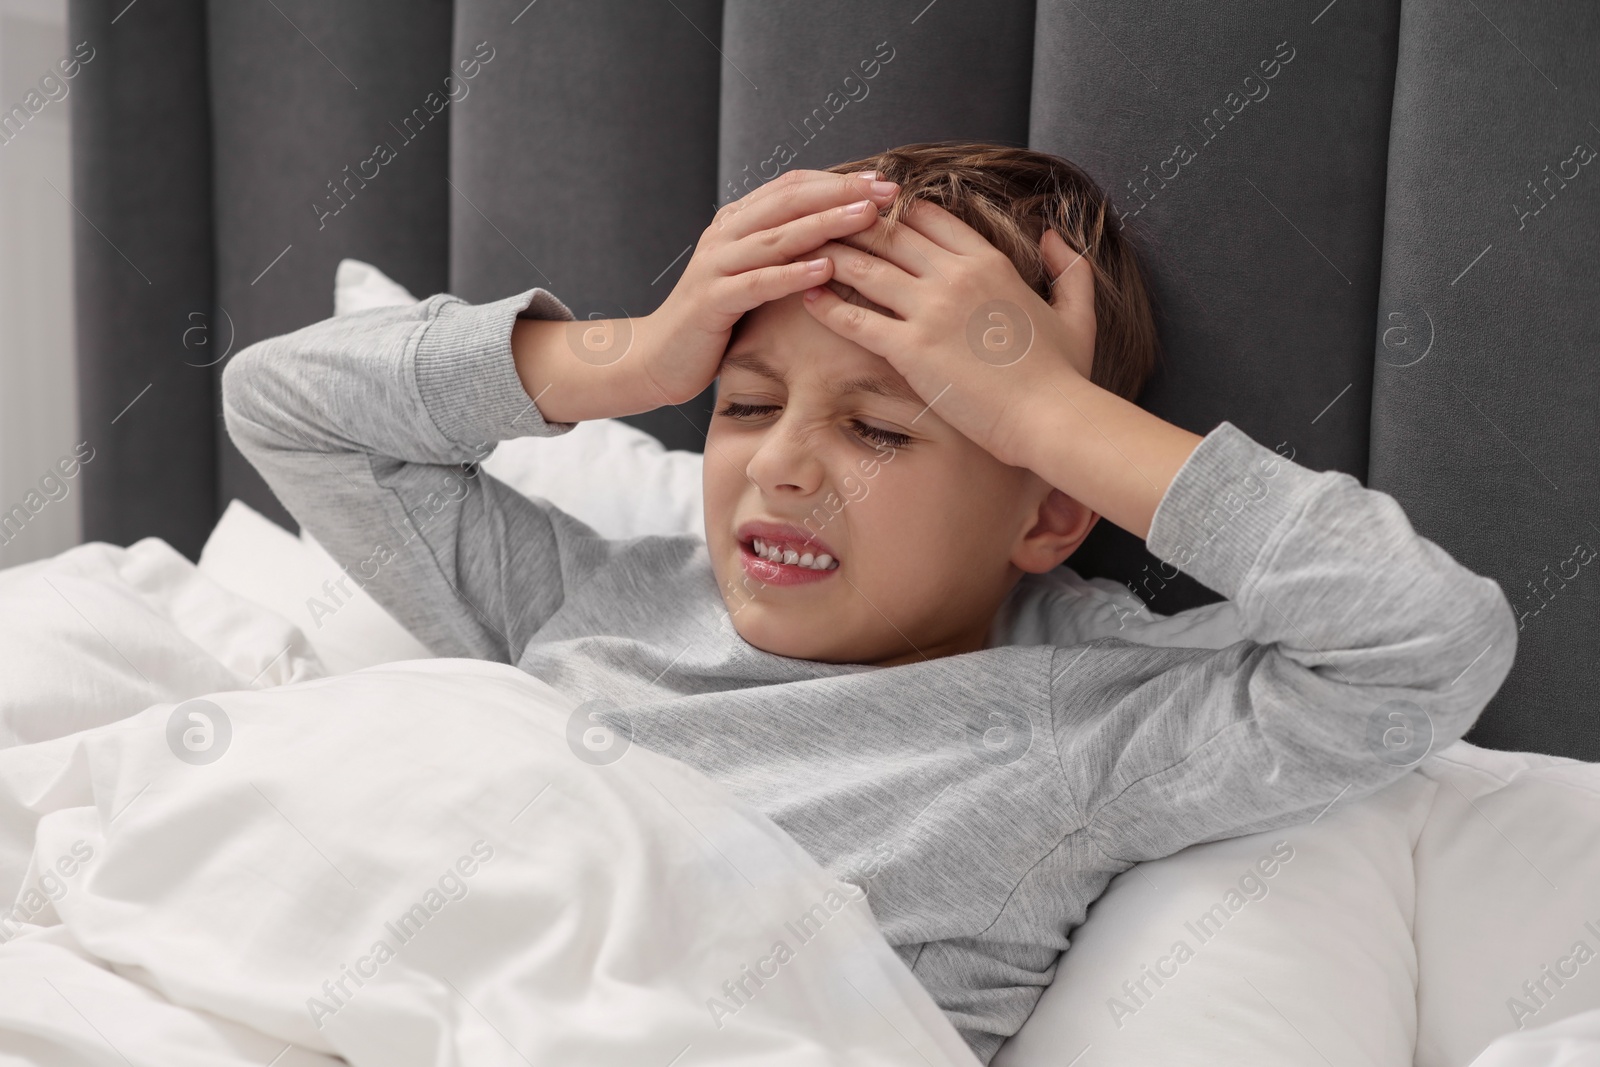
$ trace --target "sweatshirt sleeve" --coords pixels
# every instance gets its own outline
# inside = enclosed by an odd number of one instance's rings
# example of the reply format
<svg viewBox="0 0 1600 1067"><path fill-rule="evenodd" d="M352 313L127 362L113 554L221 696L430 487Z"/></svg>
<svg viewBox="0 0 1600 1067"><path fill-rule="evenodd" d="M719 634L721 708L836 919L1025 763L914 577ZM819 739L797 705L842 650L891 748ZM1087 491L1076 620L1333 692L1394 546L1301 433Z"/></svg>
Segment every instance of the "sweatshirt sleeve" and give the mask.
<svg viewBox="0 0 1600 1067"><path fill-rule="evenodd" d="M222 374L222 406L228 433L294 517L333 555L345 572L437 654L515 663L532 634L560 607L565 595L606 562L613 543L546 501L526 497L477 468L498 442L512 437L564 435L575 423L547 423L517 377L511 347L512 326L518 316L570 320L573 314L548 291L536 289L495 302L475 306L445 293L412 305L375 309L329 319L243 349Z"/></svg>
<svg viewBox="0 0 1600 1067"><path fill-rule="evenodd" d="M1345 804L1383 787L1466 732L1510 672L1517 643L1515 615L1496 581L1472 573L1413 529L1396 500L1342 472L1316 472L1286 460L1225 421L1204 438L1178 472L1157 508L1146 543L1154 554L1227 597L1238 610L1245 639L1219 649L1153 648L1110 639L1053 652L1052 712L1063 765L1087 832L1102 853L1126 864L1160 857L1190 845L1312 821L1337 801Z"/></svg>

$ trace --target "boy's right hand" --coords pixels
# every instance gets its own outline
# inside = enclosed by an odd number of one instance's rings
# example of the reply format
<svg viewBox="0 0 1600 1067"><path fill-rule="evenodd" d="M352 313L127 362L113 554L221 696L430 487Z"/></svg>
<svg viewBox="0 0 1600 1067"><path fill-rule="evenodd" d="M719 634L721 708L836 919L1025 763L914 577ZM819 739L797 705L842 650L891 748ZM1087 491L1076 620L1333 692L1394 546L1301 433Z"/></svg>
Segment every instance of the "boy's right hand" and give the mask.
<svg viewBox="0 0 1600 1067"><path fill-rule="evenodd" d="M719 209L699 240L684 272L662 305L640 322L634 341L641 349L637 366L667 405L692 401L715 379L733 327L742 315L762 304L827 282L832 272L831 260L796 261L800 256L828 242L867 229L895 196L897 185L862 176L811 170L793 170Z"/></svg>
<svg viewBox="0 0 1600 1067"><path fill-rule="evenodd" d="M797 169L722 207L702 234L684 273L660 307L649 315L633 319L568 321L517 317L510 343L517 375L545 421L560 423L624 416L693 400L716 378L733 327L742 314L762 304L824 283L832 277L832 261L820 257L820 269L797 259L829 242L869 228L899 188L861 176Z"/></svg>

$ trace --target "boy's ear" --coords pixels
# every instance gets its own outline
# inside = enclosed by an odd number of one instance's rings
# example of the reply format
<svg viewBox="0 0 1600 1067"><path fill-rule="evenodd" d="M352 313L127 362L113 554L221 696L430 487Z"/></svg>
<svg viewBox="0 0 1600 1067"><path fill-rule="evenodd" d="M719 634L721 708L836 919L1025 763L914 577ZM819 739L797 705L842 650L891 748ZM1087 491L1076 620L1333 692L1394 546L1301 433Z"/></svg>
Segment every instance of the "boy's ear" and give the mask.
<svg viewBox="0 0 1600 1067"><path fill-rule="evenodd" d="M1035 522L1016 545L1010 561L1021 570L1028 573L1046 573L1065 561L1089 535L1100 516L1080 502L1052 486L1039 505Z"/></svg>

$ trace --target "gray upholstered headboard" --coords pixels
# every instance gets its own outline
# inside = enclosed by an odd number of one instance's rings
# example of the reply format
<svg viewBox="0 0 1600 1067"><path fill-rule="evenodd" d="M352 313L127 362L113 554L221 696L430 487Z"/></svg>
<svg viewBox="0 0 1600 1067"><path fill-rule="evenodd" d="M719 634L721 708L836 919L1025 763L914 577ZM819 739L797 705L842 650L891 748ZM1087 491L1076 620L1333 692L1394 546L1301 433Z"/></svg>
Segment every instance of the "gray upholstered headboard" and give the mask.
<svg viewBox="0 0 1600 1067"><path fill-rule="evenodd" d="M1123 0L810 0L72 0L71 34L110 58L82 70L74 134L82 420L107 443L84 476L86 536L121 543L156 533L193 557L225 502L236 496L293 526L222 432L215 383L229 351L330 315L333 267L345 255L373 262L419 294L447 290L477 302L542 284L579 312L645 314L664 297L715 206L789 167L820 166L907 141L971 138L1028 145L1075 159L1109 190L1146 253L1161 310L1166 361L1142 402L1201 434L1224 418L1309 467L1346 471L1399 498L1416 527L1474 570L1497 578L1524 619L1516 670L1471 736L1476 743L1600 760L1600 369L1600 163L1600 10L1589 0L1247 0L1187 5ZM1104 524L1072 562L1080 571L1136 582L1155 562L1135 539ZM700 402L631 419L674 447L699 448L710 405ZM1215 597L1182 577L1155 591L1154 609L1171 612Z"/></svg>

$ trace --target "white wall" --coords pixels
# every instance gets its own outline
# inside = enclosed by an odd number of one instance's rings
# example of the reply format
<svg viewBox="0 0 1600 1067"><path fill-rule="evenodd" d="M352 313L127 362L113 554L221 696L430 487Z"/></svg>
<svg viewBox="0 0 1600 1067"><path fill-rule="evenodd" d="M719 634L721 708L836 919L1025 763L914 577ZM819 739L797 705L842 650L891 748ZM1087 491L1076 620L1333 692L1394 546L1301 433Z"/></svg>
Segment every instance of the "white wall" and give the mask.
<svg viewBox="0 0 1600 1067"><path fill-rule="evenodd" d="M0 518L16 506L44 502L17 534L0 530L0 568L52 555L80 541L78 479L59 479L68 489L64 499L49 501L39 485L78 441L74 354L72 252L73 208L62 198L71 196L69 119L73 101L69 84L68 96L44 106L10 142L0 143ZM0 0L0 111L10 111L67 52L65 0Z"/></svg>

